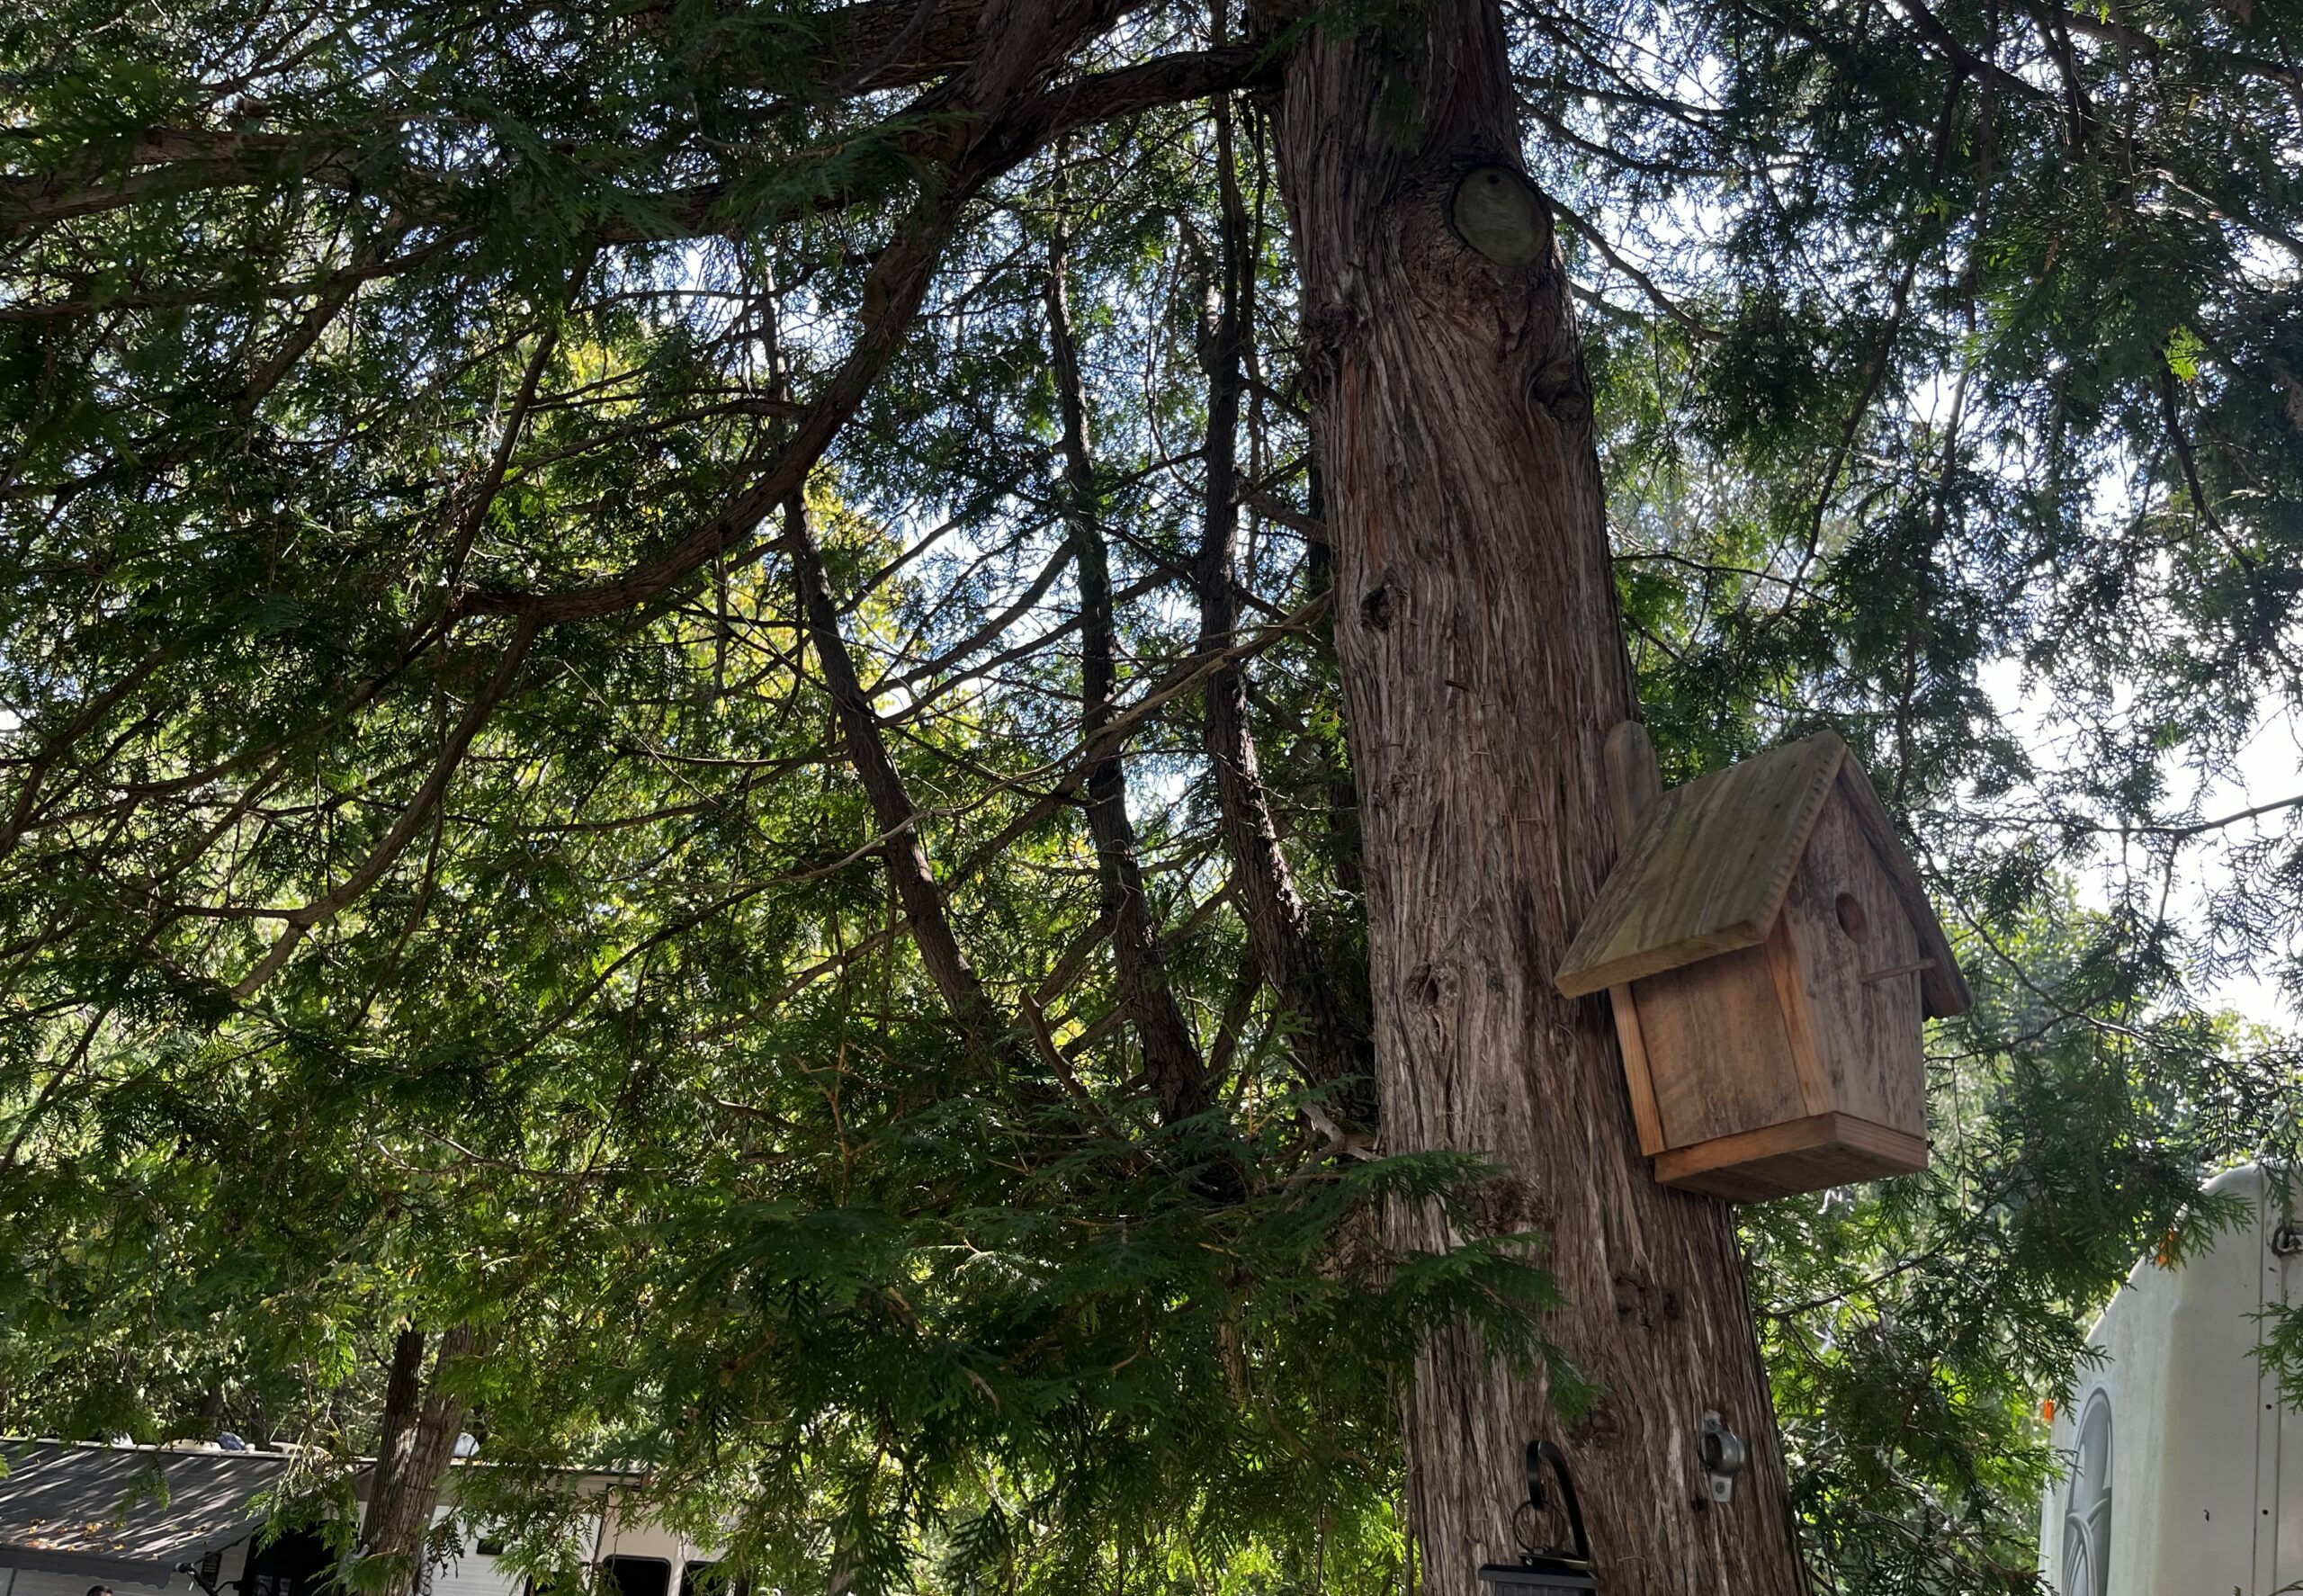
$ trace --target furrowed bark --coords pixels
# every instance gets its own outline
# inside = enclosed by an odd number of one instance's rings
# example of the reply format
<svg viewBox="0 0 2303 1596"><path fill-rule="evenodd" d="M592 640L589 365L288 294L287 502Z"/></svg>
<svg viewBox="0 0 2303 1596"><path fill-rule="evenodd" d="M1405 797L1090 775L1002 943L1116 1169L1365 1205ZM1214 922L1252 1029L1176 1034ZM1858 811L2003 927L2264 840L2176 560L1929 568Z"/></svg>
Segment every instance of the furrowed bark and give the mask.
<svg viewBox="0 0 2303 1596"><path fill-rule="evenodd" d="M1326 968L1325 957L1277 834L1250 726L1244 667L1230 661L1210 676L1204 692L1203 740L1214 776L1222 836L1232 860L1241 908L1256 961L1282 1002L1304 1026L1295 1045L1305 1076L1313 1084L1340 1089L1337 1107L1358 1124L1373 1124L1375 1105L1366 1085L1373 1071L1373 1049L1367 1029L1346 1006ZM1208 419L1205 450L1205 518L1195 578L1201 619L1198 650L1204 653L1230 647L1239 624L1232 577L1239 518L1236 446L1251 267L1245 211L1237 187L1229 103L1216 99L1215 123L1222 213L1217 300L1205 340L1204 363L1208 381Z"/></svg>
<svg viewBox="0 0 2303 1596"><path fill-rule="evenodd" d="M1087 819L1097 857L1100 911L1109 927L1117 1003L1135 1027L1144 1077L1166 1120L1191 1117L1209 1107L1209 1076L1195 1038L1167 980L1137 856L1138 841L1129 817L1123 747L1116 743L1088 762L1084 778ZM1070 313L1064 235L1060 223L1052 242L1045 294L1051 354L1062 425L1065 530L1073 551L1080 601L1081 743L1091 746L1115 713L1117 691L1116 643L1107 550L1097 519L1098 497L1077 345Z"/></svg>
<svg viewBox="0 0 2303 1596"><path fill-rule="evenodd" d="M467 1410L464 1399L444 1389L443 1374L473 1350L477 1340L470 1327L459 1325L441 1334L428 1382L422 1375L427 1336L415 1327L402 1331L396 1339L369 1498L363 1522L362 1553L384 1572L381 1583L362 1583L367 1596L408 1596L420 1575L428 1533Z"/></svg>
<svg viewBox="0 0 2303 1596"><path fill-rule="evenodd" d="M371 1475L369 1520L378 1517L378 1504L393 1494L407 1437L415 1424L422 1397L422 1362L426 1345L426 1333L413 1326L401 1330L395 1338L380 1422L376 1459Z"/></svg>
<svg viewBox="0 0 2303 1596"><path fill-rule="evenodd" d="M784 534L810 640L846 747L884 839L881 852L924 965L965 1038L977 1051L1031 1072L1011 1030L956 941L943 893L917 829L917 811L894 764L839 627L839 610L829 592L820 551L808 527L804 507L795 495L784 507Z"/></svg>
<svg viewBox="0 0 2303 1596"><path fill-rule="evenodd" d="M1612 582L1589 397L1569 294L1544 202L1528 192L1522 247L1478 253L1449 225L1456 184L1478 166L1519 168L1520 139L1500 17L1487 0L1436 0L1380 39L1316 28L1290 58L1275 110L1280 170L1294 231L1335 587L1336 633L1364 830L1378 1085L1386 1150L1469 1149L1501 1169L1473 1203L1473 1223L1488 1234L1535 1230L1565 1301L1542 1328L1600 1394L1573 1424L1553 1408L1546 1377L1501 1368L1467 1329L1440 1331L1421 1349L1404 1411L1411 1520L1430 1596L1474 1596L1479 1564L1513 1559L1523 1446L1538 1434L1564 1441L1580 1485L1603 1589L1617 1596L1788 1596L1805 1588L1731 1211L1656 1186L1637 1150L1606 1002L1562 999L1550 981L1615 852L1602 766L1604 737L1635 705ZM1727 1504L1711 1502L1698 1445L1705 1411L1717 1411L1753 1453ZM1398 1246L1443 1249L1458 1240L1434 1210L1401 1207L1386 1219Z"/></svg>

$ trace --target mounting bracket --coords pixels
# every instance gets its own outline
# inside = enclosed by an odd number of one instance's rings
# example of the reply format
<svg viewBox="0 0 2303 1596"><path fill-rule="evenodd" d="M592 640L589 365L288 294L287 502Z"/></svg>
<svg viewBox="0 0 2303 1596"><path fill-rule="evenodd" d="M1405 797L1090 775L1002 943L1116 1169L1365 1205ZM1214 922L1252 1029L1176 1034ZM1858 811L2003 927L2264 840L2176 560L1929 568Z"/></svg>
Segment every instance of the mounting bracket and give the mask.
<svg viewBox="0 0 2303 1596"><path fill-rule="evenodd" d="M1725 1504L1732 1500L1734 1478L1748 1464L1748 1452L1743 1441L1726 1428L1719 1413L1707 1410L1703 1416L1702 1459L1707 1476L1711 1501Z"/></svg>

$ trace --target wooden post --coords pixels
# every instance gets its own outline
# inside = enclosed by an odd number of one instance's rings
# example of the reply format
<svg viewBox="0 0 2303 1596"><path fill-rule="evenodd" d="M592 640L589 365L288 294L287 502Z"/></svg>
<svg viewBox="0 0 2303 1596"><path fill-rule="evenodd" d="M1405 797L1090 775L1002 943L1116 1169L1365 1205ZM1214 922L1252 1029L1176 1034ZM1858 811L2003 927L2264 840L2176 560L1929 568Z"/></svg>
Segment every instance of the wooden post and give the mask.
<svg viewBox="0 0 2303 1596"><path fill-rule="evenodd" d="M1648 807L1661 795L1660 770L1651 740L1642 723L1626 720L1611 728L1604 746L1611 815L1618 853L1627 849Z"/></svg>
<svg viewBox="0 0 2303 1596"><path fill-rule="evenodd" d="M1626 721L1616 724L1609 733L1603 748L1612 823L1618 854L1628 850L1643 817L1661 794L1660 770L1651 740L1641 723ZM1624 1062L1626 1082L1637 1141L1643 1155L1652 1158L1665 1150L1666 1143L1636 1007L1627 983L1609 989L1610 1007Z"/></svg>

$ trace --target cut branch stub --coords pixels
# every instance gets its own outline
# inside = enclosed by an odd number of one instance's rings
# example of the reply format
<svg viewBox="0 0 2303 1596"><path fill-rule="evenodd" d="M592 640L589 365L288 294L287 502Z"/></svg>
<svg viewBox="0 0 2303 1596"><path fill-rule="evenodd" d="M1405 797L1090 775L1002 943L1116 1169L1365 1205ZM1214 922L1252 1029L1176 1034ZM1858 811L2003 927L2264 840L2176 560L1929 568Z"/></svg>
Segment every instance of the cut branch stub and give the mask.
<svg viewBox="0 0 2303 1596"><path fill-rule="evenodd" d="M1553 229L1547 202L1521 173L1504 165L1490 164L1474 167L1459 180L1450 199L1450 227L1464 242L1499 266L1516 268L1542 265L1550 255Z"/></svg>

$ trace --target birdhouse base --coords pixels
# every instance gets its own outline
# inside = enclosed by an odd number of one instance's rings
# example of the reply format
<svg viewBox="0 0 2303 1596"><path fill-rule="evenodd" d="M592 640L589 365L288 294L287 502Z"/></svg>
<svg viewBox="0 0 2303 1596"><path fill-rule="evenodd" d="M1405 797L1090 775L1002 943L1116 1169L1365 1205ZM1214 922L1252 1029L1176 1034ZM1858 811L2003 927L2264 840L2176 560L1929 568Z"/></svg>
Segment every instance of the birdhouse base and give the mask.
<svg viewBox="0 0 2303 1596"><path fill-rule="evenodd" d="M1653 1174L1662 1184L1731 1201L1756 1201L1925 1170L1929 1152L1924 1138L1848 1114L1824 1113L1661 1152L1654 1157Z"/></svg>

